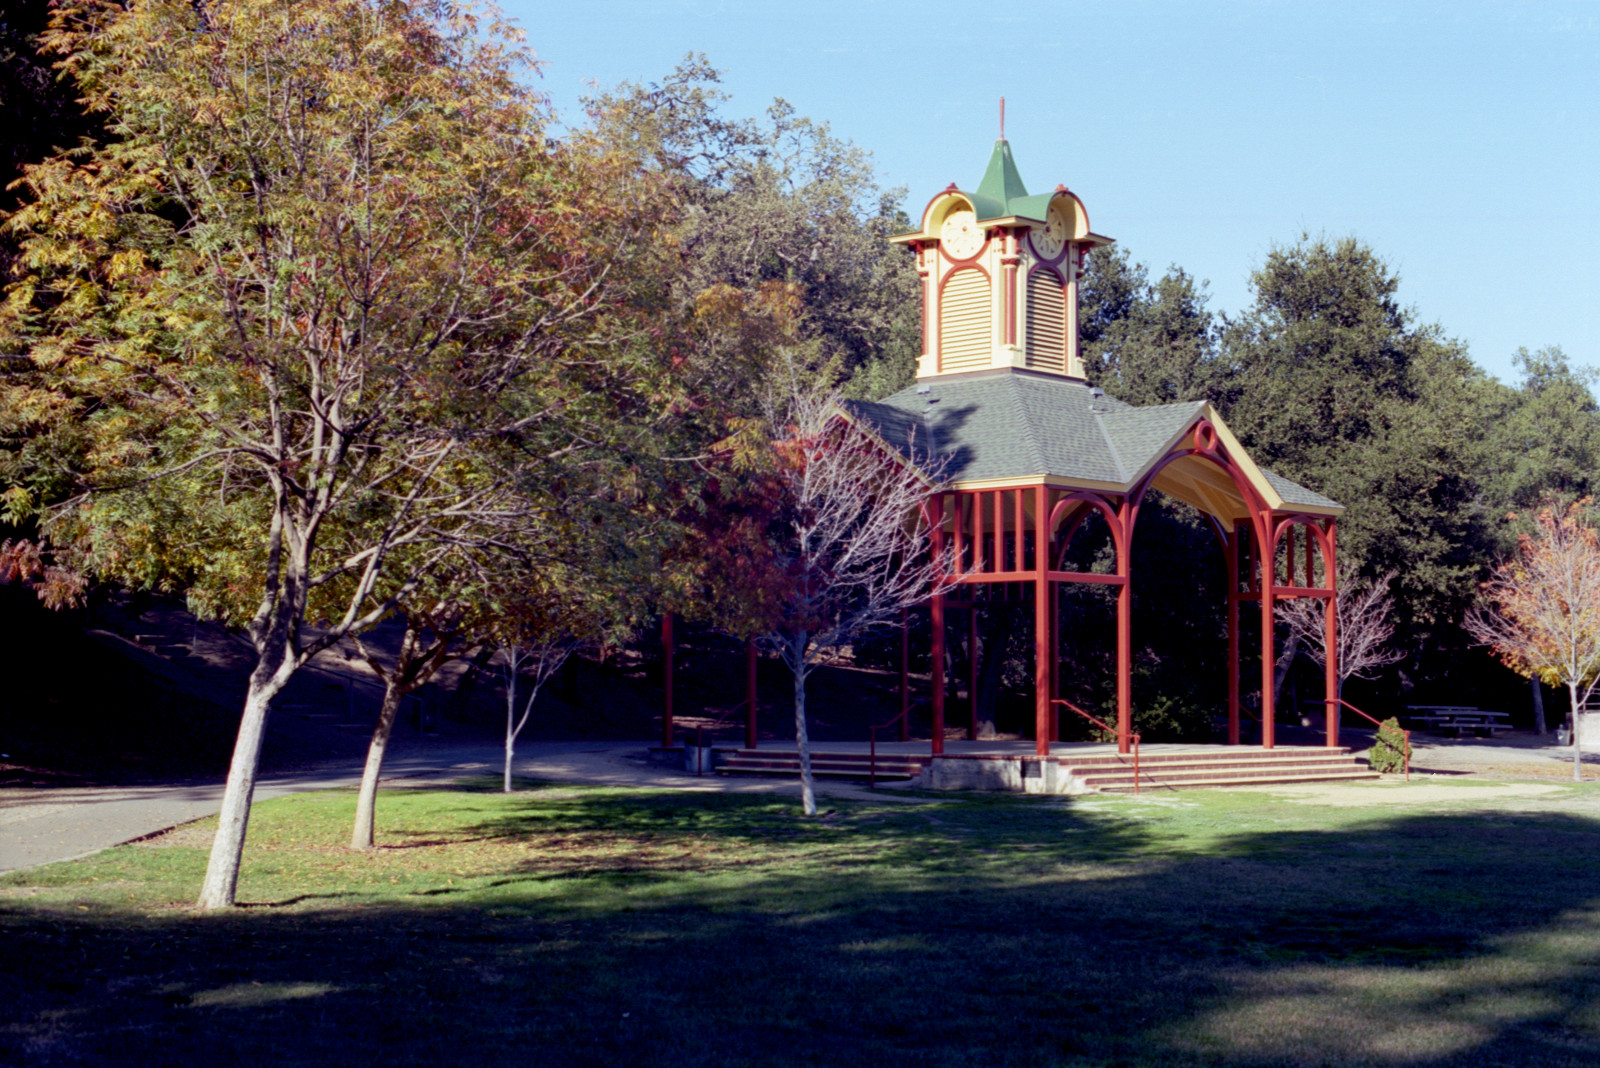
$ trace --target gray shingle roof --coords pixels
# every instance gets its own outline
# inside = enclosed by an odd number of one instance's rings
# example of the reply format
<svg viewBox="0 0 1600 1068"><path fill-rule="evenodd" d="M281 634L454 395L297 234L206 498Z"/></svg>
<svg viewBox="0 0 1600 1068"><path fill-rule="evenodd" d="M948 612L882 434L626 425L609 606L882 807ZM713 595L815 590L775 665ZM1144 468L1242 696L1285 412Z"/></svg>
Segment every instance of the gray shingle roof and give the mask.
<svg viewBox="0 0 1600 1068"><path fill-rule="evenodd" d="M1195 401L1135 408L1108 396L1093 397L1086 382L1009 367L930 379L920 385L932 387L925 395L912 386L878 402L845 402L853 417L869 424L890 446L928 471L930 447L943 467L938 476L956 482L1049 477L1076 482L1130 484L1194 421L1206 404ZM1338 508L1335 502L1265 470L1264 475L1285 503Z"/></svg>

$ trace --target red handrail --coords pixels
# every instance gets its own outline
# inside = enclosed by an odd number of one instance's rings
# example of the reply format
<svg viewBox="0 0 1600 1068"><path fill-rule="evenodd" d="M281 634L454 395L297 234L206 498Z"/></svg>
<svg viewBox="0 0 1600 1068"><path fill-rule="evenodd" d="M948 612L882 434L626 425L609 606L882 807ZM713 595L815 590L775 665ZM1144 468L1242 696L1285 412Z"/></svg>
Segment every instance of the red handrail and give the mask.
<svg viewBox="0 0 1600 1068"><path fill-rule="evenodd" d="M885 723L869 727L869 789L875 788L876 768L876 734L879 730L883 730L907 720L908 711L903 711Z"/></svg>
<svg viewBox="0 0 1600 1068"><path fill-rule="evenodd" d="M1062 699L1054 699L1051 704L1065 706L1115 738L1117 731L1103 721L1091 715L1072 703ZM1140 734L1131 732L1130 736L1134 760L1134 791L1136 795L1140 792L1140 759L1139 754Z"/></svg>
<svg viewBox="0 0 1600 1068"><path fill-rule="evenodd" d="M1335 698L1330 701L1342 706L1357 714L1381 729L1383 724L1378 720L1340 698ZM1411 733L1408 729L1400 728L1404 738L1404 750L1403 754L1404 762L1405 779L1409 782L1409 764L1411 753L1410 737Z"/></svg>

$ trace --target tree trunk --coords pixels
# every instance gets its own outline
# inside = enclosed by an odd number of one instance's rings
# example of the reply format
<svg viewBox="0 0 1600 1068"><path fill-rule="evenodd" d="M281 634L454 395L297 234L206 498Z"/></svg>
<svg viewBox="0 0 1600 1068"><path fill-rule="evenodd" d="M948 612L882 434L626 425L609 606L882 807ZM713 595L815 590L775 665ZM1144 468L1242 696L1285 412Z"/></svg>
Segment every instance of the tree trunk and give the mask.
<svg viewBox="0 0 1600 1068"><path fill-rule="evenodd" d="M275 669L260 661L251 676L236 744L231 760L216 831L201 892L197 904L201 910L227 909L235 903L239 871L270 702L280 692L293 672L286 661L281 661Z"/></svg>
<svg viewBox="0 0 1600 1068"><path fill-rule="evenodd" d="M513 767L515 743L517 735L515 720L515 686L513 685L507 690L507 714L504 744L503 792L509 794L513 792Z"/></svg>
<svg viewBox="0 0 1600 1068"><path fill-rule="evenodd" d="M1575 781L1582 781L1582 754L1580 738L1579 721L1580 709L1577 682L1569 682L1569 692L1571 712L1571 743L1573 751L1573 776Z"/></svg>
<svg viewBox="0 0 1600 1068"><path fill-rule="evenodd" d="M354 825L350 844L352 849L369 850L374 847L376 797L384 755L400 705L406 693L395 678L387 681L378 720L370 743L359 791Z"/></svg>
<svg viewBox="0 0 1600 1068"><path fill-rule="evenodd" d="M796 742L801 770L802 806L804 816L815 816L817 811L811 765L806 713L805 692L806 674L804 656L808 635L802 635L793 645L794 656L790 663L793 671Z"/></svg>
<svg viewBox="0 0 1600 1068"><path fill-rule="evenodd" d="M1543 737L1547 732L1544 705L1542 697L1542 683L1537 675L1531 675L1530 680L1532 687L1532 693L1535 729L1536 733Z"/></svg>

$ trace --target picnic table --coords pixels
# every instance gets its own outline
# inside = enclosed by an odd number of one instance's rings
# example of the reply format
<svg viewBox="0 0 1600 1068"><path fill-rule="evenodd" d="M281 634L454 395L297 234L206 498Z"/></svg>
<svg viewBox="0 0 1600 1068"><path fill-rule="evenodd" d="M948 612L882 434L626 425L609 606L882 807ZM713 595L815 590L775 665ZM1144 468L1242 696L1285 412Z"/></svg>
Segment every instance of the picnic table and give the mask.
<svg viewBox="0 0 1600 1068"><path fill-rule="evenodd" d="M1467 732L1491 736L1500 731L1510 731L1512 727L1508 713L1469 706L1447 705L1407 705L1407 713L1402 719L1418 726L1422 729L1440 732L1453 731L1459 736L1465 736Z"/></svg>

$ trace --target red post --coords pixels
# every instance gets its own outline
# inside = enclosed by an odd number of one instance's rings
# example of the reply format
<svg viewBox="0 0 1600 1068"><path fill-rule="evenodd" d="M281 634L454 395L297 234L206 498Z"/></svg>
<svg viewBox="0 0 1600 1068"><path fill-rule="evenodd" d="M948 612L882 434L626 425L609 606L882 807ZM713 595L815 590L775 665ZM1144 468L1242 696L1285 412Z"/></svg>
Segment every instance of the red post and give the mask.
<svg viewBox="0 0 1600 1068"><path fill-rule="evenodd" d="M664 696L662 728L662 745L667 748L673 746L674 696L674 646L673 613L664 611L661 626L661 640L664 652L663 675Z"/></svg>
<svg viewBox="0 0 1600 1068"><path fill-rule="evenodd" d="M1025 567L1024 559L1025 555L1024 536L1024 502L1025 490L1017 489L1014 495L1014 541L1013 570L1022 571Z"/></svg>
<svg viewBox="0 0 1600 1068"><path fill-rule="evenodd" d="M1325 696L1327 704L1326 727L1326 746L1333 747L1339 746L1340 709L1338 703L1338 635L1336 571L1334 559L1335 521L1329 518L1325 529L1327 537L1324 564L1325 587L1332 591L1325 604L1325 648L1328 652L1325 665Z"/></svg>
<svg viewBox="0 0 1600 1068"><path fill-rule="evenodd" d="M1050 694L1053 701L1060 697L1059 632L1059 600L1055 584L1051 583L1049 587L1050 604L1049 615L1049 644ZM1059 707L1052 705L1052 722L1051 738L1052 742L1060 741L1059 725L1060 721Z"/></svg>
<svg viewBox="0 0 1600 1068"><path fill-rule="evenodd" d="M745 746L749 749L757 749L758 701L758 651L754 639L746 641L746 721Z"/></svg>
<svg viewBox="0 0 1600 1068"><path fill-rule="evenodd" d="M978 729L978 682L979 676L978 653L978 608L975 600L969 604L968 619L969 687L969 717L968 740L976 740Z"/></svg>
<svg viewBox="0 0 1600 1068"><path fill-rule="evenodd" d="M1236 522L1225 541L1227 594L1226 607L1227 612L1228 668L1228 745L1240 744L1240 690L1239 569L1240 531Z"/></svg>
<svg viewBox="0 0 1600 1068"><path fill-rule="evenodd" d="M972 523L970 537L972 548L972 562L973 570L980 573L989 570L985 559L984 517L984 492L975 491L970 494L972 502Z"/></svg>
<svg viewBox="0 0 1600 1068"><path fill-rule="evenodd" d="M1122 534L1117 541L1117 572L1123 581L1118 591L1116 633L1117 643L1117 741L1119 754L1129 754L1131 743L1131 544L1133 511L1125 498L1118 510L1117 523Z"/></svg>
<svg viewBox="0 0 1600 1068"><path fill-rule="evenodd" d="M1004 544L1004 500L1006 490L996 490L991 495L993 503L992 548L993 570L997 572L1005 571Z"/></svg>
<svg viewBox="0 0 1600 1068"><path fill-rule="evenodd" d="M908 741L909 697L909 610L902 610L901 617L900 673L899 682L900 710L900 742Z"/></svg>
<svg viewBox="0 0 1600 1068"><path fill-rule="evenodd" d="M1040 756L1049 756L1051 739L1050 646L1050 626L1049 613L1050 583L1048 579L1047 527L1049 522L1047 487L1041 484L1035 488L1035 683L1036 714L1035 719L1036 753Z"/></svg>
<svg viewBox="0 0 1600 1068"><path fill-rule="evenodd" d="M944 593L936 591L931 602L931 681L932 755L941 755L944 750ZM942 557L943 539L942 531L944 499L942 495L934 499L933 545L935 555ZM960 566L960 499L958 494L954 499L955 506L953 518L957 540L955 565Z"/></svg>
<svg viewBox="0 0 1600 1068"><path fill-rule="evenodd" d="M944 729L945 679L944 672L945 634L945 599L943 593L935 593L931 603L932 649L931 681L932 693L932 753L939 756L944 750Z"/></svg>
<svg viewBox="0 0 1600 1068"><path fill-rule="evenodd" d="M1262 748L1271 749L1275 747L1275 703L1273 690L1275 653L1274 642L1274 590L1276 583L1276 548L1272 534L1273 519L1270 513L1265 517L1263 525L1267 532L1266 543L1261 546L1261 657L1262 694L1261 698Z"/></svg>

